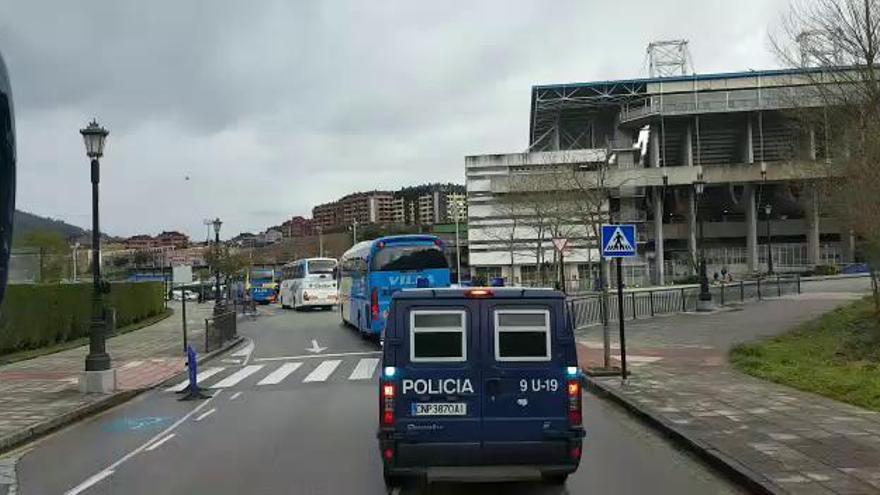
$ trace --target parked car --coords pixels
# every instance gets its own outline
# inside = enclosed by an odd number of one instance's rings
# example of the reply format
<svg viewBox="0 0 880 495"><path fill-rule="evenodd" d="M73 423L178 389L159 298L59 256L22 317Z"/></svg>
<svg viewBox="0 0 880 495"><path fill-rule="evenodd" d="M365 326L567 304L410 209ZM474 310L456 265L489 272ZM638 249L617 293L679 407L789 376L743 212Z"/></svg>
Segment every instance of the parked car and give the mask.
<svg viewBox="0 0 880 495"><path fill-rule="evenodd" d="M198 301L199 296L196 292L189 290L185 290L175 289L171 291L171 298L176 301L181 301L185 295L187 301Z"/></svg>

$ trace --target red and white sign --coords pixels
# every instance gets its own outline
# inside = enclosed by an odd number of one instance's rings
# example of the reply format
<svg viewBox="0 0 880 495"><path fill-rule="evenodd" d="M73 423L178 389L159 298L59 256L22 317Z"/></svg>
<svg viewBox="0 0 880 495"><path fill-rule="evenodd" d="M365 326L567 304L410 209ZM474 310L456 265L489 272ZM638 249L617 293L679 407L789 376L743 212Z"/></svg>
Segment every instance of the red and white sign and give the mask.
<svg viewBox="0 0 880 495"><path fill-rule="evenodd" d="M554 238L552 241L556 249L561 253L566 253L570 251L568 244L569 240L566 238Z"/></svg>

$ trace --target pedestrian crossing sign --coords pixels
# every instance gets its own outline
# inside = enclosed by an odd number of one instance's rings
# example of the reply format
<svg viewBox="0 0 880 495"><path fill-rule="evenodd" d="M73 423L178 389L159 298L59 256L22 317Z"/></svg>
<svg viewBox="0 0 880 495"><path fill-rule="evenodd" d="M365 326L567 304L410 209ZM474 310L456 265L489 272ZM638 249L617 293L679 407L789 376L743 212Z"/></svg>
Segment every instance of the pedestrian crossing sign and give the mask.
<svg viewBox="0 0 880 495"><path fill-rule="evenodd" d="M603 225L601 234L602 256L606 258L612 258L633 257L637 255L635 235L635 225L631 224L611 224L609 225Z"/></svg>

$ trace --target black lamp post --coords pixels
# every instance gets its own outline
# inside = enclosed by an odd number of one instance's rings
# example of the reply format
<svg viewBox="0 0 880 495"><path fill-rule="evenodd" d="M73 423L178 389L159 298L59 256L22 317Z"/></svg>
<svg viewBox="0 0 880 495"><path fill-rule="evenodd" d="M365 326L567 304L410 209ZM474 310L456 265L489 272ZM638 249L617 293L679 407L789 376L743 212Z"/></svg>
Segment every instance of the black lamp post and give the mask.
<svg viewBox="0 0 880 495"><path fill-rule="evenodd" d="M705 185L702 172L700 172L693 184L697 199L696 207L699 226L699 270L700 290L698 298L698 309L709 309L712 298L709 289L705 252L704 229L704 221L702 212L700 208L704 191Z"/></svg>
<svg viewBox="0 0 880 495"><path fill-rule="evenodd" d="M768 274L772 275L774 271L773 264L772 244L771 229L771 223L772 205L768 202L764 207L766 227L767 244L768 254Z"/></svg>
<svg viewBox="0 0 880 495"><path fill-rule="evenodd" d="M215 264L214 268L215 272L215 298L214 313L217 314L224 312L221 303L220 278L219 262L220 250L220 242L219 233L223 222L219 218L215 218L212 222L215 234Z"/></svg>
<svg viewBox="0 0 880 495"><path fill-rule="evenodd" d="M100 260L99 194L100 167L99 160L103 153L106 138L109 133L94 120L85 128L80 130L85 144L87 155L91 160L92 210L92 264L93 280L92 313L90 328L90 334L89 353L85 359L85 371L105 371L111 368L110 357L106 351L105 338L105 311L103 295L109 288L102 279Z"/></svg>

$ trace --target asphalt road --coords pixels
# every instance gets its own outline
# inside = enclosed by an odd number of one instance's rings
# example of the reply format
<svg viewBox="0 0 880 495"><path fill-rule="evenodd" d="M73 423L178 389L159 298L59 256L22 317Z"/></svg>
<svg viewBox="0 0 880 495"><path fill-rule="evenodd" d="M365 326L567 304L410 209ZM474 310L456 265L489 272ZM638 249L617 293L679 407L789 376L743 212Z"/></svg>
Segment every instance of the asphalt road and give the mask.
<svg viewBox="0 0 880 495"><path fill-rule="evenodd" d="M254 345L207 362L201 371L222 368L202 383L213 388L213 398L198 402L181 402L167 388L179 379L107 412L56 433L32 445L21 457L17 466L19 495L82 494L385 494L375 436L377 389L375 384L378 354L374 345L363 341L351 330L340 326L337 312L293 312L272 308L269 314L239 329ZM405 488L402 493L460 494L643 493L736 493L738 489L695 459L682 452L616 406L588 394L584 397L587 434L581 466L564 487L550 487L539 483L433 484L423 488ZM308 350L316 345L325 348L318 354Z"/></svg>

